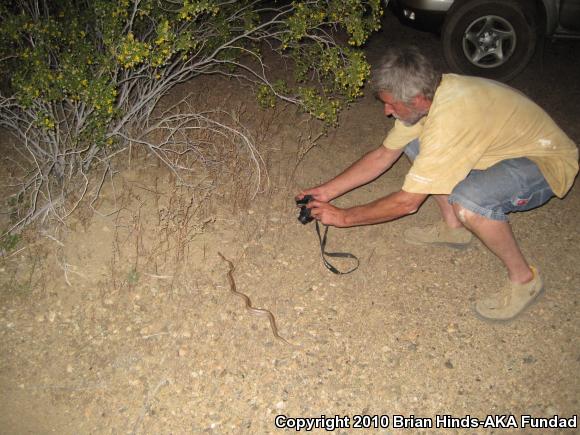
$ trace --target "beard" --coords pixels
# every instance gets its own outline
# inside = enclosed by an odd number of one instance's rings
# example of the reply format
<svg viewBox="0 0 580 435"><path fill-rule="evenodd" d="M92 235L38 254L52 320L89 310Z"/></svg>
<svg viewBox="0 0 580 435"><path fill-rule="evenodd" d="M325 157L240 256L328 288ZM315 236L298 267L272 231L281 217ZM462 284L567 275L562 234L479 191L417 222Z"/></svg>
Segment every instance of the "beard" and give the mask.
<svg viewBox="0 0 580 435"><path fill-rule="evenodd" d="M414 125L418 123L423 117L427 115L428 111L413 111L410 115L404 118L399 118L395 116L395 118L400 120L405 126L409 127Z"/></svg>

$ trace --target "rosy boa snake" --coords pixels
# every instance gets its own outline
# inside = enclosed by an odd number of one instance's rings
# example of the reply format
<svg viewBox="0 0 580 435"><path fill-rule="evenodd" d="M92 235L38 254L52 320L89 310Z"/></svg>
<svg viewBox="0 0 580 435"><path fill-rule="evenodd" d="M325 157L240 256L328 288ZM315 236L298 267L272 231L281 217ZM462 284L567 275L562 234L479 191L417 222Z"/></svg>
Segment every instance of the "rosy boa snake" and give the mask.
<svg viewBox="0 0 580 435"><path fill-rule="evenodd" d="M218 254L229 266L227 274L230 286L230 291L244 300L246 309L255 316L266 317L269 319L270 324L274 337L278 340L288 345L294 345L279 335L274 316L270 310L253 307L250 298L245 294L238 291L235 282L233 275L235 268L232 262L223 255L219 251Z"/></svg>

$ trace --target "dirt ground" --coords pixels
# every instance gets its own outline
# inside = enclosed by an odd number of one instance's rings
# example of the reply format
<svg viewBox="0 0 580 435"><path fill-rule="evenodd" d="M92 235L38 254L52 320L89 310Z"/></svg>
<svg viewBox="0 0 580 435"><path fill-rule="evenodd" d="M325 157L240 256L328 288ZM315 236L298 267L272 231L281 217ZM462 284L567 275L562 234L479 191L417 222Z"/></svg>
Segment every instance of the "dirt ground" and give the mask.
<svg viewBox="0 0 580 435"><path fill-rule="evenodd" d="M233 82L210 79L206 104L240 109L241 118L255 134L268 169L270 187L248 202L236 188L245 184L238 173L224 171L219 188L192 193L176 187L173 178L152 160L140 155L103 190L97 213L79 212L57 236L46 229L33 234L0 262L0 434L93 434L278 433L274 424L277 414L292 417L348 416L352 427L356 415L391 416L391 427L370 429L366 433L399 433L392 426L393 414L431 418L446 414L454 417L528 414L538 417L577 415L580 407L580 322L578 317L580 188L576 185L564 200L554 199L541 209L510 217L524 253L542 271L547 289L541 300L511 324L488 324L473 316L473 302L502 284L506 278L500 262L479 243L464 251L406 245L400 235L409 226L429 224L439 218L435 205L430 199L415 215L383 225L330 230L328 250L352 252L361 259L360 269L350 275L334 276L321 263L314 225L300 225L292 198L299 189L321 183L379 144L392 125L373 96L367 94L342 115L340 126L308 149L319 128L289 106L262 113L250 94ZM547 42L528 70L511 84L542 104L576 143L580 143L580 43ZM436 62L442 62L438 37L403 27L387 15L383 32L373 37L367 49L370 61L375 63L385 45L412 41L426 48ZM338 205L362 204L399 189L410 164L402 158L393 169L375 182L337 200ZM217 255L219 251L234 263L236 288L251 297L254 306L272 310L281 334L291 345L275 340L267 319L251 315L230 289L227 264ZM353 427L336 433L361 433ZM531 430L511 429L512 433L527 433Z"/></svg>

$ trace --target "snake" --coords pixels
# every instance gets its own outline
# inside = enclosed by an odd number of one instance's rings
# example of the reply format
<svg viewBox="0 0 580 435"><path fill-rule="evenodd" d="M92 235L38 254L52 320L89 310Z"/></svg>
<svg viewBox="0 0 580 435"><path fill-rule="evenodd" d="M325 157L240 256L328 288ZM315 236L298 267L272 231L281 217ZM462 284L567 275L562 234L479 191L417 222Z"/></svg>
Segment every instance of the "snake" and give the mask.
<svg viewBox="0 0 580 435"><path fill-rule="evenodd" d="M249 297L245 294L239 291L238 290L233 275L235 268L233 262L229 260L222 254L218 251L218 255L229 265L229 269L227 275L230 287L230 292L244 300L246 310L247 310L252 314L259 317L267 317L273 334L276 339L288 345L293 345L280 335L279 334L274 315L269 310L261 308L257 308L253 306Z"/></svg>

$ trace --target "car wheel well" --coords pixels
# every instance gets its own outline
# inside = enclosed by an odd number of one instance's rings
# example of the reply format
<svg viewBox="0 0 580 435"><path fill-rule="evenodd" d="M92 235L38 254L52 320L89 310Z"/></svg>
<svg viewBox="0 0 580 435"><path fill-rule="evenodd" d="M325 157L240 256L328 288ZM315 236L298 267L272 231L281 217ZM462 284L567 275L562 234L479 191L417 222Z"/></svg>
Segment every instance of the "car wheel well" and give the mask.
<svg viewBox="0 0 580 435"><path fill-rule="evenodd" d="M523 5L527 4L529 5L533 5L533 7L523 8L527 19L531 22L542 23L545 25L547 14L545 6L542 0L512 0L515 2ZM455 0L452 4L450 8L447 12L447 14L451 14L456 9L462 6L463 4L475 1L477 0Z"/></svg>

